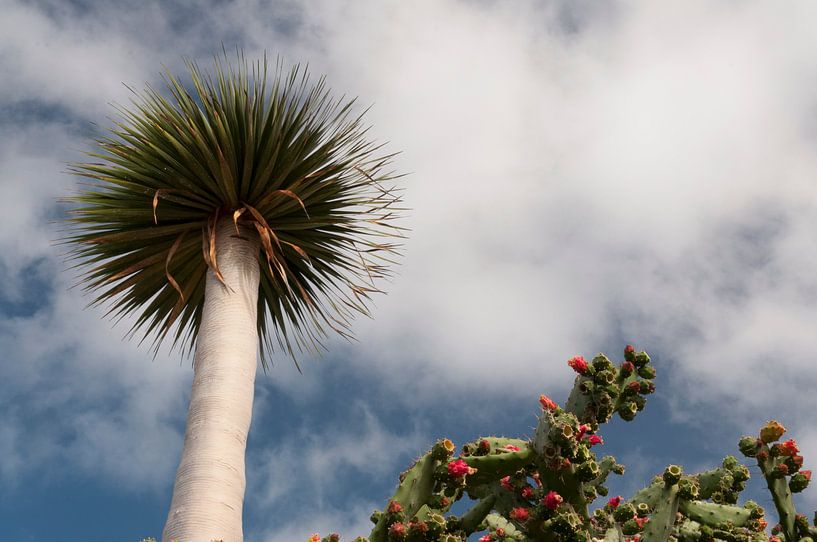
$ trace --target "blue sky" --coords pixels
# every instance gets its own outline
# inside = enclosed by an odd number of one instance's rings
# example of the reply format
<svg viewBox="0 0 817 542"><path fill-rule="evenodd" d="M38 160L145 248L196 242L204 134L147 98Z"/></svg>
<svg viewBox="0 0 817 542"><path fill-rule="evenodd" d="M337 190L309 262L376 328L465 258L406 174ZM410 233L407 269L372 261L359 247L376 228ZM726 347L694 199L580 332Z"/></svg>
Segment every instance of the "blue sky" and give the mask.
<svg viewBox="0 0 817 542"><path fill-rule="evenodd" d="M817 119L817 36L812 32L817 6L808 2L542 2L329 0L263 2L259 0L108 3L94 0L0 1L0 186L4 198L0 254L0 541L136 541L161 534L180 450L192 372L189 359L122 341L127 324L113 325L87 304L54 244L61 208L56 199L69 193L77 181L65 173L115 113L109 103L128 104L129 86L159 85L162 66L181 73L183 56L207 65L222 48L243 47L248 58L279 55L288 63L306 63L339 93L360 97L375 137L400 153L394 164L404 173L411 233L397 276L376 303L373 319L356 321L357 344L332 341L324 358L304 361L302 375L283 357L259 380L249 449L245 531L249 542L304 541L311 532L340 531L346 540L367 532L370 511L384 504L401 469L443 435L460 444L484 434L525 435L531 430L542 391L562 401L572 380L564 360L603 351L617 357L628 341L649 351L656 361L658 393L634 424L613 423L604 434L606 450L630 468L615 490L627 496L672 461L696 471L713 465L770 417L783 422L802 446L808 467L817 467L817 363ZM807 513L817 507L817 492L812 487L799 497Z"/></svg>

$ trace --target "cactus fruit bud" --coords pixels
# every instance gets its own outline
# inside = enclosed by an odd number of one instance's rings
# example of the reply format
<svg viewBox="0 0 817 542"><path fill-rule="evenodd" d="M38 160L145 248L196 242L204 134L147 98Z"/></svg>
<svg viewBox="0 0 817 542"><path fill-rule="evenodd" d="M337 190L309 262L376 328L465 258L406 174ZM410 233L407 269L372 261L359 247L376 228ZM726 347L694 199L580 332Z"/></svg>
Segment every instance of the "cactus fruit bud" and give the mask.
<svg viewBox="0 0 817 542"><path fill-rule="evenodd" d="M780 455L785 456L791 457L795 456L799 453L799 449L794 439L788 439L782 443L778 446Z"/></svg>
<svg viewBox="0 0 817 542"><path fill-rule="evenodd" d="M637 403L633 401L628 401L630 402L625 402L620 405L617 411L622 420L627 421L632 421L635 417L638 411Z"/></svg>
<svg viewBox="0 0 817 542"><path fill-rule="evenodd" d="M525 523L529 519L530 515L529 510L523 507L518 507L512 509L509 514L510 518L521 523Z"/></svg>
<svg viewBox="0 0 817 542"><path fill-rule="evenodd" d="M651 380L656 377L656 371L654 367L645 365L638 368L637 373L640 377L646 379Z"/></svg>
<svg viewBox="0 0 817 542"><path fill-rule="evenodd" d="M665 470L662 477L665 484L669 486L673 485L679 482L681 478L683 470L680 466L676 465L669 465Z"/></svg>
<svg viewBox="0 0 817 542"><path fill-rule="evenodd" d="M539 401L543 409L544 410L555 411L558 407L558 405L548 397L543 394L539 396Z"/></svg>
<svg viewBox="0 0 817 542"><path fill-rule="evenodd" d="M770 420L767 424L762 427L760 431L760 440L766 444L777 441L786 431L785 426L774 420Z"/></svg>
<svg viewBox="0 0 817 542"><path fill-rule="evenodd" d="M400 541L405 540L406 536L406 525L399 521L398 521L391 524L388 529L388 539L391 541Z"/></svg>
<svg viewBox="0 0 817 542"><path fill-rule="evenodd" d="M393 515L401 513L403 509L402 505L398 502L397 501L391 500L388 505L387 509L387 513Z"/></svg>
<svg viewBox="0 0 817 542"><path fill-rule="evenodd" d="M694 500L698 498L700 489L698 483L692 479L684 477L680 479L678 483L679 487L679 496L683 499L690 500Z"/></svg>
<svg viewBox="0 0 817 542"><path fill-rule="evenodd" d="M593 358L592 363L593 367L596 372L605 371L611 371L614 367L613 363L603 354L599 354Z"/></svg>
<svg viewBox="0 0 817 542"><path fill-rule="evenodd" d="M789 487L792 493L797 493L801 492L807 488L810 481L811 475L811 471L807 470L804 470L793 475L789 483Z"/></svg>
<svg viewBox="0 0 817 542"><path fill-rule="evenodd" d="M612 508L614 509L619 507L623 500L622 496L616 496L609 499L607 504Z"/></svg>
<svg viewBox="0 0 817 542"><path fill-rule="evenodd" d="M611 469L612 472L618 475L623 475L625 471L625 466L622 464L615 463Z"/></svg>
<svg viewBox="0 0 817 542"><path fill-rule="evenodd" d="M621 527L622 529L622 533L626 536L630 536L635 535L641 531L641 528L635 520L631 518L623 523Z"/></svg>
<svg viewBox="0 0 817 542"><path fill-rule="evenodd" d="M594 479L599 475L600 471L599 465L596 461L590 460L579 465L576 470L576 476L580 481L587 482Z"/></svg>
<svg viewBox="0 0 817 542"><path fill-rule="evenodd" d="M636 367L641 367L649 363L650 359L649 355L646 352L642 351L634 354L634 359L632 360Z"/></svg>
<svg viewBox="0 0 817 542"><path fill-rule="evenodd" d="M621 364L620 369L620 375L625 378L631 375L635 371L635 367L633 363L629 361L626 361Z"/></svg>
<svg viewBox="0 0 817 542"><path fill-rule="evenodd" d="M804 537L808 535L809 527L808 521L806 516L802 514L795 514L795 527L799 532L801 537Z"/></svg>
<svg viewBox="0 0 817 542"><path fill-rule="evenodd" d="M588 364L585 359L581 356L576 356L567 361L567 363L573 370L579 374L585 374L588 370Z"/></svg>
<svg viewBox="0 0 817 542"><path fill-rule="evenodd" d="M551 491L543 498L542 503L547 509L552 510L556 510L563 501L563 497L555 491Z"/></svg>
<svg viewBox="0 0 817 542"><path fill-rule="evenodd" d="M760 443L755 437L745 436L740 439L739 444L739 448L742 454L747 457L755 457L758 451Z"/></svg>
<svg viewBox="0 0 817 542"><path fill-rule="evenodd" d="M423 521L412 520L409 524L408 529L409 534L418 537L422 539L429 530L427 523Z"/></svg>
<svg viewBox="0 0 817 542"><path fill-rule="evenodd" d="M631 503L624 503L617 507L613 512L613 516L615 520L619 522L623 522L633 518L635 515L635 509Z"/></svg>
<svg viewBox="0 0 817 542"><path fill-rule="evenodd" d="M624 356L625 360L629 362L633 362L635 359L635 348L631 345L627 344L624 350Z"/></svg>

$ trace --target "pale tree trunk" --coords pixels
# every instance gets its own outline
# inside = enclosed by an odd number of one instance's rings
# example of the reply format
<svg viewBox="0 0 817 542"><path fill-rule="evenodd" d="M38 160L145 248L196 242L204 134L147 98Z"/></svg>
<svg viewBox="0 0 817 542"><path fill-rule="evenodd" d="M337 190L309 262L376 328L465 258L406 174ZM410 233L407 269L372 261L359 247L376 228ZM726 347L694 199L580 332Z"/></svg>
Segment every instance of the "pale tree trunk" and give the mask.
<svg viewBox="0 0 817 542"><path fill-rule="evenodd" d="M256 323L259 288L258 237L246 229L240 230L243 238L237 238L232 220L222 220L218 226L216 241L218 266L224 277L227 287L220 283L211 270L207 273L202 321L197 337L192 390L183 450L175 481L171 506L162 538L163 542L209 542L216 540L239 542L243 540L242 515L245 486L245 449L251 418L257 360L258 341Z"/></svg>

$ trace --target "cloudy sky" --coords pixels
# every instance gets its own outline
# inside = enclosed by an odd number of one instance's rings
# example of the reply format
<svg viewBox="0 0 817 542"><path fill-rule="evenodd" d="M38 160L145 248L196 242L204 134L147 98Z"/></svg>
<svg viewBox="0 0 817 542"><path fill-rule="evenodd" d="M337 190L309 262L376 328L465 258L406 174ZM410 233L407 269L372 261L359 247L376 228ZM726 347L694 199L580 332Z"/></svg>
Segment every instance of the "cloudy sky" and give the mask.
<svg viewBox="0 0 817 542"><path fill-rule="evenodd" d="M373 106L366 116L375 137L395 152L412 212L403 223L412 229L398 274L376 301L373 319L356 321L357 344L334 341L325 357L305 362L303 375L284 357L258 379L249 450L245 530L248 542L292 542L316 532L340 531L346 540L368 532L369 512L385 503L400 470L441 436L459 443L487 434L526 435L532 430L539 392L563 401L572 380L564 360L603 351L617 358L628 341L651 352L659 372L657 394L634 424L614 423L605 430L606 448L630 468L615 489L626 496L672 461L702 470L736 450L736 439L774 416L801 444L808 466L817 467L817 144L817 4L810 2L695 1L669 2L430 0L180 1L0 0L0 186L3 206L0 253L0 540L15 542L48 540L133 541L161 534L180 451L192 372L189 359L163 350L154 360L147 348L121 340L128 327L113 325L87 304L53 243L63 209L57 201L76 185L65 164L81 159L114 113L110 103L128 104L129 86L159 85L163 66L182 74L184 56L206 65L221 48L243 48L248 58L280 55L286 64L308 63L313 74L325 74L332 88ZM812 487L799 497L806 513L817 507L817 492Z"/></svg>

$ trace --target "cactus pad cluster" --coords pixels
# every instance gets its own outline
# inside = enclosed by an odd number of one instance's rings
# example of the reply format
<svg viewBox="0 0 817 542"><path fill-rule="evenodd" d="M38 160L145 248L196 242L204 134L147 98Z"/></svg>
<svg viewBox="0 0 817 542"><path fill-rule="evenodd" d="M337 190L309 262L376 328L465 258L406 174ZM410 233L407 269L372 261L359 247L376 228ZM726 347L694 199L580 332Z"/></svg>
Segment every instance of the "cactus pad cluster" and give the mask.
<svg viewBox="0 0 817 542"><path fill-rule="evenodd" d="M477 537L478 542L808 542L817 542L817 521L797 513L791 495L806 488L812 472L803 468L803 458L794 439L779 442L786 429L774 420L763 427L757 437L744 437L738 445L744 456L755 459L767 483L779 519L769 535L765 509L750 500L739 506L739 497L749 479L749 469L732 456L727 456L720 467L696 474L685 474L681 466L671 465L628 499L609 495L605 483L610 474L622 475L625 468L609 455L599 459L593 449L604 443L598 429L616 415L629 422L645 407L647 396L655 391L655 370L648 355L627 345L622 363L615 364L601 353L589 362L579 355L567 363L578 374L564 408L544 394L539 399L541 410L533 437L529 440L485 436L463 446L458 456L451 440L442 439L400 475L398 487L384 509L376 511L370 516L374 526L368 538L358 537L353 542L463 542ZM452 504L467 496L473 505L462 515L451 514ZM313 535L308 542L339 542L338 534Z"/></svg>

